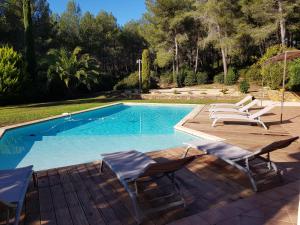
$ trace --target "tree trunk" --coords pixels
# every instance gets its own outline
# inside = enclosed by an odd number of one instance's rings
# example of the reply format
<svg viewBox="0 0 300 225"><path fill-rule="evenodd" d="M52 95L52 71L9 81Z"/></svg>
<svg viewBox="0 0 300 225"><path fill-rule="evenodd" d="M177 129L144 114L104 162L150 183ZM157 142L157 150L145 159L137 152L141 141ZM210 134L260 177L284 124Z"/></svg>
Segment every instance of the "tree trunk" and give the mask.
<svg viewBox="0 0 300 225"><path fill-rule="evenodd" d="M221 47L222 59L224 74L224 81L225 81L227 74L227 62L226 49L223 48L225 47Z"/></svg>
<svg viewBox="0 0 300 225"><path fill-rule="evenodd" d="M199 52L199 48L197 45L196 54L195 63L195 67L194 70L196 74L198 69L198 64Z"/></svg>
<svg viewBox="0 0 300 225"><path fill-rule="evenodd" d="M176 73L178 76L179 68L178 62L179 64L178 59L178 45L176 35L175 36L175 41L174 39L175 43L175 57L176 69Z"/></svg>
<svg viewBox="0 0 300 225"><path fill-rule="evenodd" d="M282 0L278 0L278 11L280 15L279 25L280 25L281 42L282 46L285 46L286 32L286 23L285 19L283 15Z"/></svg>

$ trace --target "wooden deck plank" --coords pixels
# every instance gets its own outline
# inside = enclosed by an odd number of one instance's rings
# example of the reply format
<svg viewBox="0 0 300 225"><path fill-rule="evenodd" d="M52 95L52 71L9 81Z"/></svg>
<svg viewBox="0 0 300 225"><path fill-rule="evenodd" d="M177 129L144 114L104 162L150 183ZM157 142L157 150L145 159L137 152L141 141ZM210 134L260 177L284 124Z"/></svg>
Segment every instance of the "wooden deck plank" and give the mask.
<svg viewBox="0 0 300 225"><path fill-rule="evenodd" d="M91 225L98 225L105 224L105 222L101 215L97 209L94 202L90 200L92 199L92 198L90 194L87 190L85 186L84 182L81 178L80 173L80 166L78 166L73 169L75 170L70 171L71 180L74 188L75 188L77 195L81 203L81 205L84 211L87 216L88 223Z"/></svg>
<svg viewBox="0 0 300 225"><path fill-rule="evenodd" d="M117 195L115 192L114 188L111 184L110 178L104 176L105 173L100 174L99 169L99 164L98 167L94 165L89 165L87 168L90 174L93 174L92 178L93 178L95 183L100 187L101 187L102 194L113 210L122 224L136 224L136 223L130 211L130 209L128 209L128 202L125 203L120 200L121 196Z"/></svg>
<svg viewBox="0 0 300 225"><path fill-rule="evenodd" d="M123 224L121 222L110 205L106 200L102 192L101 191L101 185L97 184L92 178L96 176L100 176L100 174L95 171L93 172L95 173L90 173L87 165L85 169L82 173L82 177L85 181L86 186L92 197L98 210L101 212L107 224L115 225L119 225Z"/></svg>
<svg viewBox="0 0 300 225"><path fill-rule="evenodd" d="M86 216L81 206L81 205L74 188L69 178L69 176L66 170L58 170L58 175L59 173L60 180L65 196L66 200L74 225L87 225L89 224L87 220Z"/></svg>

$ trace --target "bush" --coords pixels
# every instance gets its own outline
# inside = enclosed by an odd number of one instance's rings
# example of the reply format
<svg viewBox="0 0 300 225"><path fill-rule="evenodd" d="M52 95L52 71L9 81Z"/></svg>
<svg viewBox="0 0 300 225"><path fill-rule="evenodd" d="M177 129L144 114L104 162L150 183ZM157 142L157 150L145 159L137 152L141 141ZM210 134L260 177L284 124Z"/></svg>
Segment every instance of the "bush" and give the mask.
<svg viewBox="0 0 300 225"><path fill-rule="evenodd" d="M258 62L262 69L261 68L261 73L266 84L272 89L278 89L280 86L282 82L283 64L282 62L278 63L273 63L265 65L264 63L271 57L283 52L286 49L284 49L279 45L275 45L268 48L265 53Z"/></svg>
<svg viewBox="0 0 300 225"><path fill-rule="evenodd" d="M237 81L239 77L237 71L232 68L229 68L228 71L225 81L225 85L234 85Z"/></svg>
<svg viewBox="0 0 300 225"><path fill-rule="evenodd" d="M5 46L0 48L0 96L3 98L10 97L18 95L19 90L21 83L22 85L23 77L22 75L23 71L23 67L22 56L12 48L7 46Z"/></svg>
<svg viewBox="0 0 300 225"><path fill-rule="evenodd" d="M249 82L245 79L241 81L239 86L240 92L245 93L247 93L250 87L250 86Z"/></svg>
<svg viewBox="0 0 300 225"><path fill-rule="evenodd" d="M289 81L287 85L288 88L294 91L300 91L300 59L298 59L296 60L290 64L289 69Z"/></svg>
<svg viewBox="0 0 300 225"><path fill-rule="evenodd" d="M194 72L190 70L186 70L188 71L185 71L185 77L184 82L185 86L191 86L196 84L196 77Z"/></svg>
<svg viewBox="0 0 300 225"><path fill-rule="evenodd" d="M134 89L139 87L139 77L138 72L133 72L135 73L131 73L128 77L126 77L120 81L114 86L114 90L119 90L130 89Z"/></svg>
<svg viewBox="0 0 300 225"><path fill-rule="evenodd" d="M206 72L198 72L196 75L196 80L197 84L207 84L208 82L208 76Z"/></svg>
<svg viewBox="0 0 300 225"><path fill-rule="evenodd" d="M159 82L161 86L165 86L169 85L173 83L173 73L167 72L168 73L161 74L159 80L161 81Z"/></svg>
<svg viewBox="0 0 300 225"><path fill-rule="evenodd" d="M223 72L221 73L220 73L214 76L214 83L216 83L223 84L224 82L224 76Z"/></svg>
<svg viewBox="0 0 300 225"><path fill-rule="evenodd" d="M259 64L257 63L256 63L252 65L245 71L244 78L250 81L259 82L261 82L262 78L261 72L261 68Z"/></svg>

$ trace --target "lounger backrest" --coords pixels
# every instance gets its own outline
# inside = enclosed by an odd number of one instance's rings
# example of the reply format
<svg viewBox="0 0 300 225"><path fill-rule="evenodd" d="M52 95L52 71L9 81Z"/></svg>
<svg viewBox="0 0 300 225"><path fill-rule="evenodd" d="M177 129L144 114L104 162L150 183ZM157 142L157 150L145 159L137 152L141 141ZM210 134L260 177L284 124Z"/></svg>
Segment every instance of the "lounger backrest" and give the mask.
<svg viewBox="0 0 300 225"><path fill-rule="evenodd" d="M196 157L194 156L190 156L192 157L188 157L175 160L171 160L166 162L149 164L145 169L143 173L141 174L140 174L139 178L144 177L146 177L160 174L165 173L169 173L174 172L182 168L193 161Z"/></svg>
<svg viewBox="0 0 300 225"><path fill-rule="evenodd" d="M254 119L255 119L265 114L271 110L274 106L274 104L270 104L272 105L269 105L255 113L250 116L249 117L249 118Z"/></svg>
<svg viewBox="0 0 300 225"><path fill-rule="evenodd" d="M240 101L234 104L237 106L240 106L249 101L254 97L250 95L248 95Z"/></svg>
<svg viewBox="0 0 300 225"><path fill-rule="evenodd" d="M276 141L262 148L254 153L255 154L252 154L257 156L272 152L273 151L284 148L288 146L299 138L300 137L296 136L291 138L278 141Z"/></svg>
<svg viewBox="0 0 300 225"><path fill-rule="evenodd" d="M256 99L252 101L243 107L239 109L239 111L244 112L248 110L252 107L257 104L259 100L257 99Z"/></svg>

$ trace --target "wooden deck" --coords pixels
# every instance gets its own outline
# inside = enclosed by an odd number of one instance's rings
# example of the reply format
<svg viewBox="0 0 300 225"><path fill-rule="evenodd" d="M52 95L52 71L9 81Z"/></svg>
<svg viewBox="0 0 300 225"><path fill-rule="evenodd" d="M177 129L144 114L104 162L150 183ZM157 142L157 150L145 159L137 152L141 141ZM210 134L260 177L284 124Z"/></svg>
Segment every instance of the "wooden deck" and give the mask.
<svg viewBox="0 0 300 225"><path fill-rule="evenodd" d="M27 193L22 216L21 224L32 225L48 224L53 225L74 225L81 224L85 225L114 224L136 224L131 212L131 204L127 194L112 172L107 169L100 175L98 162L91 163L40 172L38 174L38 184L35 188L32 182ZM143 224L166 224L182 218L194 215L211 208L224 205L254 195L247 178L236 170L211 156L201 156L186 168L181 170L177 174L182 187L187 205L185 209L177 208L149 216ZM284 124L278 123L278 108L275 109L262 119L270 126L270 130L266 131L262 128L254 126L242 126L234 124L226 124L226 126L221 123L215 128L211 128L205 109L192 120L188 121L185 126L224 138L230 143L253 150L273 141L300 133L300 109L291 107L286 112ZM272 154L272 158L285 173L284 184L300 180L300 146L298 142L285 149ZM152 152L148 154L157 161L161 161L181 157L184 148L176 148L160 151ZM274 182L267 189L271 189L281 184ZM190 154L201 154L200 151L192 150Z"/></svg>

